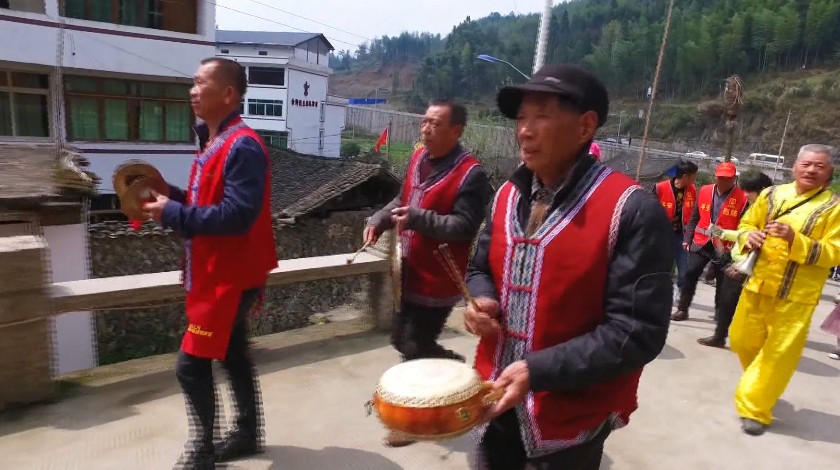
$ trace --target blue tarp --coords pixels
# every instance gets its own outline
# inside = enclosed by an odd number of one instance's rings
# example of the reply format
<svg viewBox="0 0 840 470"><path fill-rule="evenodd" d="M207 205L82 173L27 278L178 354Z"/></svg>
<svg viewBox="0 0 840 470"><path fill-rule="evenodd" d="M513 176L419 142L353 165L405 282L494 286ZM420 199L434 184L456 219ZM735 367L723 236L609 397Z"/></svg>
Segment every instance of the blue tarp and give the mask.
<svg viewBox="0 0 840 470"><path fill-rule="evenodd" d="M387 103L387 99L369 98L351 98L348 100L348 104L353 105L366 105L383 104Z"/></svg>

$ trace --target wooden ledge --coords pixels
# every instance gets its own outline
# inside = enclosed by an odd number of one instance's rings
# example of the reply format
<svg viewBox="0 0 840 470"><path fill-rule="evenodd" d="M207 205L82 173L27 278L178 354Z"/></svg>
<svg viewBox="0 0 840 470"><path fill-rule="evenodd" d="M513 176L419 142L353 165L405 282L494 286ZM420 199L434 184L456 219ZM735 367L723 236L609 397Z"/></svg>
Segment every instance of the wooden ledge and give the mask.
<svg viewBox="0 0 840 470"><path fill-rule="evenodd" d="M54 314L66 312L91 310L132 305L157 304L166 300L184 297L180 270L156 273L114 277L55 283L51 285L52 309ZM386 259L367 253L360 253L352 264L347 264L348 254L281 260L278 267L271 272L267 282L269 286L389 272L391 263Z"/></svg>

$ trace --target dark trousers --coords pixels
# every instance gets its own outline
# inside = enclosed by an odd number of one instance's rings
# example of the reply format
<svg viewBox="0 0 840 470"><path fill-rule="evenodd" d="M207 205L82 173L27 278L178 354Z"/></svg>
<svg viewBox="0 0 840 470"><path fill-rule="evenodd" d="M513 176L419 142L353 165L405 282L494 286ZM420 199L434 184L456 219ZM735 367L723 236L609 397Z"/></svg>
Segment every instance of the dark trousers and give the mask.
<svg viewBox="0 0 840 470"><path fill-rule="evenodd" d="M717 286L717 291L719 294L719 300L718 317L714 336L725 339L728 335L728 331L733 319L746 276L739 273L725 273L722 279L722 283Z"/></svg>
<svg viewBox="0 0 840 470"><path fill-rule="evenodd" d="M258 299L262 289L251 289L243 292L234 323L226 357L222 363L229 376L237 416L235 426L243 434L261 439L261 418L257 409L258 397L258 387L255 370L249 352L247 332L247 318L249 312ZM212 453L214 449L213 439L219 433L213 433L220 428L216 422L218 406L211 359L200 358L181 351L176 362L176 374L187 402L187 409L191 424L191 440L195 446L195 451Z"/></svg>
<svg viewBox="0 0 840 470"><path fill-rule="evenodd" d="M676 232L673 237L674 239L674 248L675 262L677 273L677 288L681 290L683 288L684 284L687 267L687 258L688 252L682 247L683 239L683 232Z"/></svg>
<svg viewBox="0 0 840 470"><path fill-rule="evenodd" d="M395 349L402 354L405 361L423 358L440 358L447 357L448 351L436 342L453 307L429 307L403 301L400 310L394 317L391 342Z"/></svg>
<svg viewBox="0 0 840 470"><path fill-rule="evenodd" d="M598 470L602 459L604 444L611 430L608 425L591 440L583 444L546 455L538 458L528 459L522 443L519 426L515 412L511 410L491 421L479 445L476 457L476 469L482 470Z"/></svg>
<svg viewBox="0 0 840 470"><path fill-rule="evenodd" d="M680 298L678 304L678 310L688 312L690 306L696 291L697 284L702 275L705 268L710 261L717 258L714 248L711 243L708 243L695 252L688 252L686 274L684 284L680 292ZM714 266L715 270L716 289L715 294L715 310L717 311L719 304L720 285L723 281L724 274L720 266Z"/></svg>

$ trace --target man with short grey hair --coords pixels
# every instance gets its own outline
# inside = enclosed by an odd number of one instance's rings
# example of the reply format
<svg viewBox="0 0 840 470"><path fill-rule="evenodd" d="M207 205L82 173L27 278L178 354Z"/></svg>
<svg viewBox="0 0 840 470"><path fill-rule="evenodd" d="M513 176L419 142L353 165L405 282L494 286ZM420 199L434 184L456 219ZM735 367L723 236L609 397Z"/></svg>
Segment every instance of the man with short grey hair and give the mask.
<svg viewBox="0 0 840 470"><path fill-rule="evenodd" d="M760 250L751 276L744 286L730 331L731 347L738 356L744 371L736 392L735 400L744 433L760 436L772 422L772 409L784 391L796 368L805 344L814 310L819 300L830 269L840 264L840 198L827 189L833 174L832 156L833 150L830 146L811 144L802 147L793 168L795 182L767 188L746 212L739 226L739 243L748 250Z"/></svg>

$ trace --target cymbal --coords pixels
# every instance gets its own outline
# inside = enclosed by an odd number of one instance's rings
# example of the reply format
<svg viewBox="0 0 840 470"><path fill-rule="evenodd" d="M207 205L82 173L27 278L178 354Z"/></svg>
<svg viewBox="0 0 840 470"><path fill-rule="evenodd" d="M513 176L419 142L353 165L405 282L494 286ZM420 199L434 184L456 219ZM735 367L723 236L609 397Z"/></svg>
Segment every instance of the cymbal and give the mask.
<svg viewBox="0 0 840 470"><path fill-rule="evenodd" d="M161 174L153 165L141 160L129 160L118 167L115 171L113 177L113 183L114 189L120 201L122 212L132 220L145 220L146 217L142 209L142 204L153 200L151 192L153 190L165 196L169 196L169 188Z"/></svg>
<svg viewBox="0 0 840 470"><path fill-rule="evenodd" d="M116 169L113 175L113 186L116 193L120 197L133 182L142 178L148 177L157 179L161 181L165 181L160 172L152 165L144 161L136 159L132 159L125 162Z"/></svg>
<svg viewBox="0 0 840 470"><path fill-rule="evenodd" d="M131 220L137 220L141 221L147 219L142 207L143 204L154 200L152 196L152 190L164 195L168 196L169 190L168 185L161 179L150 177L145 177L133 182L120 196L121 211Z"/></svg>

